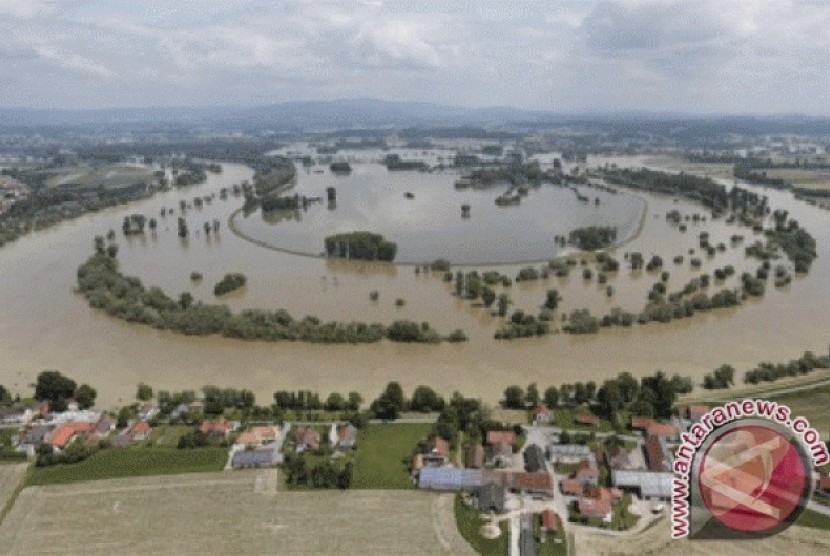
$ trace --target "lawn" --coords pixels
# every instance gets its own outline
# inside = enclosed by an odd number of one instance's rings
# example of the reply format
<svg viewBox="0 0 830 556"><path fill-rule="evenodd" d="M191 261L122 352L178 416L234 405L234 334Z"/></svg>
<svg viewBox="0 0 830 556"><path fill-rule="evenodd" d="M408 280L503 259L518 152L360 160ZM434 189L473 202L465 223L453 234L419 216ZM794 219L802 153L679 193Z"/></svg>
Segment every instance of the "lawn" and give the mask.
<svg viewBox="0 0 830 556"><path fill-rule="evenodd" d="M173 448L136 447L120 449L112 448L98 451L82 462L70 465L64 464L46 467L36 467L29 478L27 485L42 485L57 484L122 477L177 474L184 473L218 471L223 469L227 459L227 449L218 447L210 447L191 450L180 450Z"/></svg>
<svg viewBox="0 0 830 556"><path fill-rule="evenodd" d="M508 554L508 532L505 520L500 523L501 535L495 539L487 539L481 536L480 529L484 522L480 517L480 511L466 504L463 499L463 494L459 493L455 495L454 511L458 529L463 538L480 554L484 556L502 556Z"/></svg>
<svg viewBox="0 0 830 556"><path fill-rule="evenodd" d="M148 444L155 446L159 446L177 448L180 437L185 434L194 430L194 427L186 425L162 425L153 429L150 435Z"/></svg>
<svg viewBox="0 0 830 556"><path fill-rule="evenodd" d="M0 430L0 464L9 462L10 463L20 463L26 461L26 454L17 451L11 444L11 437L18 435L18 431L13 428L5 428Z"/></svg>
<svg viewBox="0 0 830 556"><path fill-rule="evenodd" d="M390 424L370 424L359 430L357 439L354 474L352 488L361 489L409 489L414 488L408 469L409 462L418 443L427 436L434 426L430 424Z"/></svg>

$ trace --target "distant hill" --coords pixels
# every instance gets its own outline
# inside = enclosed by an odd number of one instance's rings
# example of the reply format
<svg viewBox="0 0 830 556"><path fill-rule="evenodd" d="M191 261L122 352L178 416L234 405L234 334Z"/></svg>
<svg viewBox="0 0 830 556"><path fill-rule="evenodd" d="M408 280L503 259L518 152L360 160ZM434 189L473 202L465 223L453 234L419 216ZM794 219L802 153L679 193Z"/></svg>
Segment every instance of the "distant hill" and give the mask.
<svg viewBox="0 0 830 556"><path fill-rule="evenodd" d="M390 101L373 99L351 99L326 101L294 101L254 107L200 107L116 108L80 110L16 108L0 108L0 127L69 126L125 126L181 125L191 127L225 126L289 131L302 130L339 130L353 128L493 126L507 126L512 124L555 125L567 122L615 122L617 126L624 127L626 122L649 123L657 126L681 123L706 128L705 122L715 123L718 128L726 121L738 132L757 129L758 124L769 132L787 130L820 131L828 129L828 119L793 115L771 116L663 113L641 111L564 113L548 111L535 111L506 107L466 108L428 103Z"/></svg>

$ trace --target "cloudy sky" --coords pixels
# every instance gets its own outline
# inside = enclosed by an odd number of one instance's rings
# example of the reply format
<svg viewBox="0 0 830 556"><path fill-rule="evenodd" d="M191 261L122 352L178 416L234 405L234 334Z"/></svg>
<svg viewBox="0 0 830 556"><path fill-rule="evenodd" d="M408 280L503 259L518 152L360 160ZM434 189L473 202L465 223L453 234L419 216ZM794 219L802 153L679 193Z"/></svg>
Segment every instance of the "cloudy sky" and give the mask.
<svg viewBox="0 0 830 556"><path fill-rule="evenodd" d="M0 106L80 108L204 105L258 105L284 101L360 98L431 102L472 107L505 106L562 111L641 109L655 111L830 114L830 2L823 0L348 0L0 0Z"/></svg>

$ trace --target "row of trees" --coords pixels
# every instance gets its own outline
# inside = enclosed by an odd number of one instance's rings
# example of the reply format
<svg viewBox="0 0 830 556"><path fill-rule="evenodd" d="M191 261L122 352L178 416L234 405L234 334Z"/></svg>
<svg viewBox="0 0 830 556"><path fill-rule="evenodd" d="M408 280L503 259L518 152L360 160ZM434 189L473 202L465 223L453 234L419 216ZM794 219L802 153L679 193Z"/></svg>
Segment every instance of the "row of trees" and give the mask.
<svg viewBox="0 0 830 556"><path fill-rule="evenodd" d="M397 244L386 240L382 235L364 231L336 234L326 237L324 241L326 254L330 257L334 257L359 260L394 261L397 250Z"/></svg>

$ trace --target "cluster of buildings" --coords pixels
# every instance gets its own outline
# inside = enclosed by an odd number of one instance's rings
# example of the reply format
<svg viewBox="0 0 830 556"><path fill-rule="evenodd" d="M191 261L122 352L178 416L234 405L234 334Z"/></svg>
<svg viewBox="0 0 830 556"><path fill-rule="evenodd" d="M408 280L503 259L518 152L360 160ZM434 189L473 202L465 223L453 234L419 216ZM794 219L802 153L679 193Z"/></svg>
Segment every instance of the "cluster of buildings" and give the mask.
<svg viewBox="0 0 830 556"><path fill-rule="evenodd" d="M89 446L95 445L102 439L110 438L116 428L116 421L111 415L98 411L78 409L77 404L71 403L65 412L51 412L48 403L42 403L35 409L20 406L7 408L3 420L4 424L14 424L23 428L18 436L16 449L32 458L47 446L55 454L60 453L75 441L83 441Z"/></svg>
<svg viewBox="0 0 830 556"><path fill-rule="evenodd" d="M22 202L30 198L32 192L30 188L24 184L14 179L7 176L0 176L0 216L7 212L17 203Z"/></svg>

